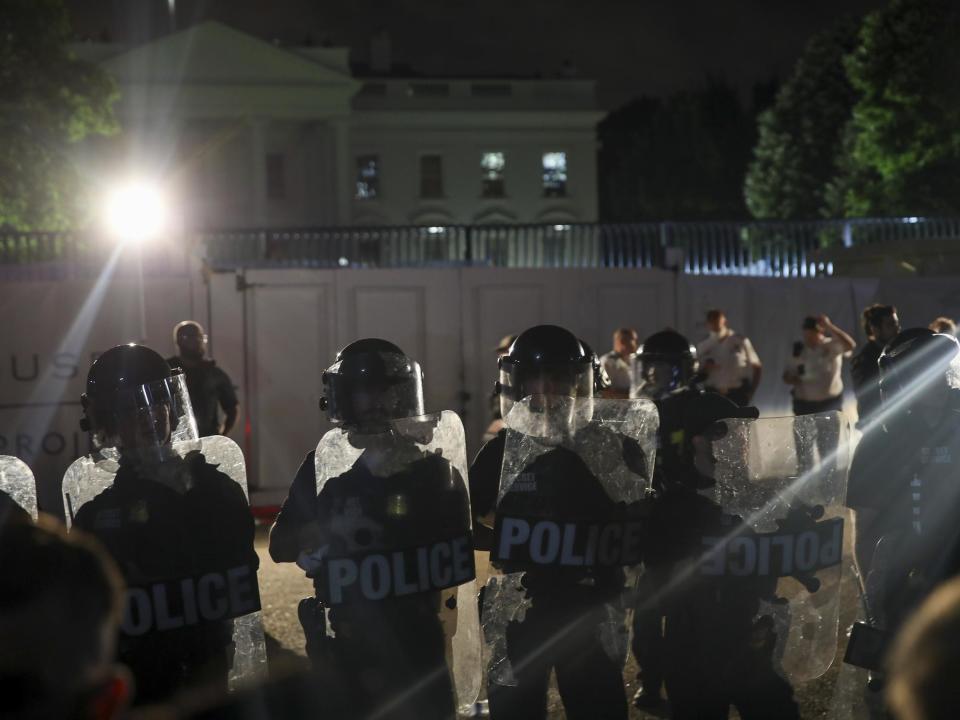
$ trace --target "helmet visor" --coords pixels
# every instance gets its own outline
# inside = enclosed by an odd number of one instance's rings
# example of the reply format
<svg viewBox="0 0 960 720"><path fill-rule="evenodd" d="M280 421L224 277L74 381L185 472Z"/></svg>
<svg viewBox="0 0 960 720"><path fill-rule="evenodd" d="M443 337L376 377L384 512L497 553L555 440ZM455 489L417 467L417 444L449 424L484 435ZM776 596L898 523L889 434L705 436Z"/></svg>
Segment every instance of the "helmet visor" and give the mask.
<svg viewBox="0 0 960 720"><path fill-rule="evenodd" d="M502 363L500 373L500 401L502 417L506 417L516 402L529 397L544 399L550 397L581 398L592 398L594 393L594 371L591 362L580 365L564 364L539 364L531 368L525 369L511 363ZM537 406L549 407L549 403L545 400L533 403Z"/></svg>
<svg viewBox="0 0 960 720"><path fill-rule="evenodd" d="M422 381L422 371L419 364L406 356L394 353L363 353L351 355L339 361L323 373L323 380L327 415L332 422L365 427L373 427L397 419L425 415Z"/></svg>
<svg viewBox="0 0 960 720"><path fill-rule="evenodd" d="M106 397L96 399L96 420L92 440L95 448L99 450L115 447L145 455L172 442L198 440L198 432L184 374L175 372L171 377L151 382L132 388L122 388Z"/></svg>

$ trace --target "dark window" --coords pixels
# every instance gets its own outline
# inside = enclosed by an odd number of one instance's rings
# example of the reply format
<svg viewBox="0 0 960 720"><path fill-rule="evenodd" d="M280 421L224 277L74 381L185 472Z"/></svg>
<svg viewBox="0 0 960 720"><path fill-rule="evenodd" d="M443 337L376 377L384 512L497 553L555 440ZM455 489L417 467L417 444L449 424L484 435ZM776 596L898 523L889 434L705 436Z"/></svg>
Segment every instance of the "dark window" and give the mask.
<svg viewBox="0 0 960 720"><path fill-rule="evenodd" d="M505 163L505 154L501 152L484 152L481 159L482 181L482 197L488 198L505 197L504 175Z"/></svg>
<svg viewBox="0 0 960 720"><path fill-rule="evenodd" d="M442 155L424 155L420 157L420 196L424 198L438 198L443 197Z"/></svg>
<svg viewBox="0 0 960 720"><path fill-rule="evenodd" d="M449 85L444 83L410 83L408 90L409 95L416 97L445 97L449 96Z"/></svg>
<svg viewBox="0 0 960 720"><path fill-rule="evenodd" d="M373 155L367 155L357 157L357 169L355 199L360 200L372 200L378 198L379 194L379 161L377 156Z"/></svg>
<svg viewBox="0 0 960 720"><path fill-rule="evenodd" d="M266 156L266 172L267 198L271 200L283 200L286 196L285 159L283 154L275 153L271 153Z"/></svg>
<svg viewBox="0 0 960 720"><path fill-rule="evenodd" d="M567 171L566 152L549 152L542 155L543 186L544 196L561 197L566 195Z"/></svg>
<svg viewBox="0 0 960 720"><path fill-rule="evenodd" d="M385 96L387 93L387 85L384 83L365 83L361 88L359 94L363 96Z"/></svg>
<svg viewBox="0 0 960 720"><path fill-rule="evenodd" d="M485 97L489 98L498 97L508 97L512 95L512 86L508 84L473 84L471 87L471 95L475 97Z"/></svg>

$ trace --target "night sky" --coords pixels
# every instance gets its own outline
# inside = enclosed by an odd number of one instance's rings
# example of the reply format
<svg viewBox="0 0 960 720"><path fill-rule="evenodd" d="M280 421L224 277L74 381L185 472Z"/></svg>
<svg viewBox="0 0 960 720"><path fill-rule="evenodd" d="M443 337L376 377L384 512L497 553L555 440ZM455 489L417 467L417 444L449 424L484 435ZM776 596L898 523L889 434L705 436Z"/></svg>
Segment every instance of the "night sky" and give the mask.
<svg viewBox="0 0 960 720"><path fill-rule="evenodd" d="M510 76L555 75L569 59L580 75L597 79L600 105L610 109L639 94L659 95L700 85L709 74L734 83L746 94L755 82L786 75L810 35L827 27L842 14L858 15L882 5L882 0L587 0L486 0L482 3L459 0L343 0L339 1L277 0L267 3L248 0L178 0L177 12L180 28L200 19L213 18L265 39L297 44L307 38L353 47L355 60L365 62L370 36L383 29L391 35L394 62L405 63L421 74ZM78 34L96 37L105 29L118 41L140 40L166 30L166 0L67 0Z"/></svg>

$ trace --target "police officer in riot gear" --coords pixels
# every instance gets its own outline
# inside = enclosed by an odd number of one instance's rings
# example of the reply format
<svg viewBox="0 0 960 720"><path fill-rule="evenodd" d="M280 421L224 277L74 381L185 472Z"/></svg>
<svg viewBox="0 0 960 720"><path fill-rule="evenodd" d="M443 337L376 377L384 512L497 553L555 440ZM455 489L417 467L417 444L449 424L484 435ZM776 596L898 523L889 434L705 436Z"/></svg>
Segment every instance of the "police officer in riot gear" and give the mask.
<svg viewBox="0 0 960 720"><path fill-rule="evenodd" d="M356 584L346 587L332 566L353 558L393 555L444 538L470 536L470 504L465 480L443 452L425 453L421 447L436 429L429 421L417 427L422 435L414 439L397 432L398 421L424 415L421 369L399 347L383 339L363 339L346 346L323 376L324 396L320 404L337 428L326 435L317 450L307 454L270 533L270 554L276 562L297 562L313 580L317 596L300 602L299 613L306 637L307 653L344 717L381 717L450 720L456 716L455 693L446 657L445 622L457 623L457 598L455 590L421 586L422 591L402 595L392 590L375 596ZM465 544L471 573L473 579L472 544Z"/></svg>
<svg viewBox="0 0 960 720"><path fill-rule="evenodd" d="M660 660L673 718L695 720L727 718L730 706L735 706L744 720L799 717L790 684L775 672L772 655L777 638L766 618L756 620L761 601L775 601L777 577L703 576L697 566L703 559L705 537L725 537L742 519L726 515L720 506L697 492L714 484L713 472L716 459L711 456L710 442L726 433L724 419L758 417L756 408L742 408L718 394L690 392L675 394L659 403L661 440L655 476L656 495L651 516L651 541L644 565L663 585L658 588L647 587L639 602L648 602L650 589L657 593L655 601L665 621Z"/></svg>
<svg viewBox="0 0 960 720"><path fill-rule="evenodd" d="M878 361L882 424L861 440L851 469L847 504L856 511L858 564L866 590L867 619L876 631L873 644L880 649L864 660L861 646L848 651L848 657L860 658L854 663L878 670L889 643L903 621L941 581L960 573L960 534L955 520L960 503L960 485L956 484L960 466L960 345L955 337L919 328L902 331L884 350ZM850 644L859 646L860 634L855 632ZM879 687L878 675L871 686Z"/></svg>
<svg viewBox="0 0 960 720"><path fill-rule="evenodd" d="M196 430L185 385L160 355L147 347L131 344L108 349L91 367L82 401L84 416L80 426L90 432L101 461L114 450L119 464L111 486L79 508L67 503L73 526L97 536L116 561L130 590L118 655L135 675L138 703L154 703L193 683L225 684L233 659L232 618L260 609L255 577L258 561L254 546L254 525L243 489L196 450L184 454L173 447L176 439L196 439Z"/></svg>
<svg viewBox="0 0 960 720"><path fill-rule="evenodd" d="M665 329L646 338L635 357L633 395L655 400L665 397L670 393L693 385L703 379L698 375L699 365L696 348L682 334L670 329Z"/></svg>
<svg viewBox="0 0 960 720"><path fill-rule="evenodd" d="M506 429L482 448L469 470L478 548L492 550L491 563L506 576L507 592L519 592L526 607L522 617L511 616L505 626L505 654L516 680L514 686L497 681L495 662L487 669L491 718L545 718L549 672L555 671L567 718L627 718L627 709L622 677L623 657L612 657L603 645L601 628L620 612L625 581L623 564L569 566L557 565L534 567L502 559L504 518L538 517L573 527L579 517L583 522L622 519L632 511L640 515L639 503L616 502L582 456L560 442L528 463L498 501L507 446ZM596 356L570 332L554 325L536 326L521 333L501 360L499 390L504 418L522 399L534 422L540 417L543 425L530 434L548 436L558 428L562 433L571 418L565 414L579 402L591 402L601 383ZM627 465L639 488L648 478L644 452L635 440L588 425L576 433L596 433L595 443L611 449L611 465ZM483 615L485 633L493 622L496 606L491 605L492 586L487 586ZM570 444L576 447L580 438L574 437ZM522 587L513 589L515 577ZM617 625L612 632L626 631Z"/></svg>
<svg viewBox="0 0 960 720"><path fill-rule="evenodd" d="M645 339L635 359L633 394L654 400L660 412L672 417L677 414L677 408L695 404L705 395L697 383L699 378L696 347L681 334L667 328ZM647 562L640 583L639 595L642 602L634 609L633 622L632 651L637 662L639 687L633 698L634 704L640 708L655 708L661 704L664 674L663 613L658 603L653 601L665 580L654 566ZM655 489L661 489L664 482L664 458L662 450L657 456L653 482ZM659 446L664 449L669 442L668 423L661 422Z"/></svg>

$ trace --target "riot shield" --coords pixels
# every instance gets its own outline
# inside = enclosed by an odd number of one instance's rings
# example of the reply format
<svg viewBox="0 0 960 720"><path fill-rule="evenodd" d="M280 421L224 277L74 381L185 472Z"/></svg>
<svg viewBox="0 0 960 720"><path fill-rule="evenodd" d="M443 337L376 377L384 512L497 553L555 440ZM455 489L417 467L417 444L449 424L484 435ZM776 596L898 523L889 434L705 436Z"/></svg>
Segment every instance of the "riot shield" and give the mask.
<svg viewBox="0 0 960 720"><path fill-rule="evenodd" d="M464 431L459 417L449 410L436 414L393 420L385 432L365 435L339 427L325 434L316 448L315 468L320 528L317 549L297 561L312 579L326 610L329 646L348 682L363 683L360 670L370 677L386 667L378 689L354 687L352 691L365 693L367 702L377 703L379 694L413 707L444 704L455 693L456 704L463 711L475 702L480 690L480 652L479 623Z"/></svg>
<svg viewBox="0 0 960 720"><path fill-rule="evenodd" d="M0 525L4 522L6 518L18 512L12 504L16 505L30 516L33 520L37 520L37 513L36 486L33 474L28 465L17 457L2 455L0 459Z"/></svg>
<svg viewBox="0 0 960 720"><path fill-rule="evenodd" d="M805 416L722 421L713 428L708 452L701 451L695 461L703 474L715 478L715 484L700 491L722 510L722 532L702 537L702 555L697 566L700 575L753 594L743 602L757 603L753 629L775 640L770 660L777 671L795 685L820 677L833 663L837 650L841 569L844 549L844 503L850 448L850 424L837 412Z"/></svg>
<svg viewBox="0 0 960 720"><path fill-rule="evenodd" d="M129 498L129 492L115 487L121 466L116 451L111 450L79 458L68 468L61 485L68 528L75 525L98 536L118 562L128 584L121 643L138 644L145 638L169 632L206 631L214 625L228 623L232 636L227 652L228 685L231 690L266 677L267 661L255 561L227 562L223 567L211 568L219 560L207 560L202 572L182 572L175 562L167 565L165 572L145 568L136 550L119 545L110 531L120 531L126 514L133 523L148 520L150 498L137 498L132 506L115 507L117 491ZM166 461L143 472L181 494L194 489L197 466L205 473L215 473L220 483L243 490L243 500L248 502L244 456L236 443L224 436L214 436L172 443ZM161 545L172 538L191 537L183 517L164 517L161 531L153 541ZM234 493L230 497L238 499L231 515L238 524L244 525L248 512ZM221 520L227 508L210 506L208 518L211 524ZM200 541L195 556L213 557L212 549Z"/></svg>
<svg viewBox="0 0 960 720"><path fill-rule="evenodd" d="M629 595L635 586L645 526L645 501L655 457L658 417L655 406L647 400L610 400L533 395L514 405L505 420L507 428L490 561L493 569L486 586L482 616L488 682L505 687L524 685L523 674L541 664L545 669L572 656L596 658L598 672L619 676L627 655Z"/></svg>

